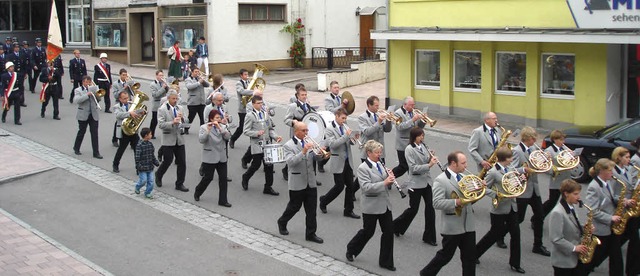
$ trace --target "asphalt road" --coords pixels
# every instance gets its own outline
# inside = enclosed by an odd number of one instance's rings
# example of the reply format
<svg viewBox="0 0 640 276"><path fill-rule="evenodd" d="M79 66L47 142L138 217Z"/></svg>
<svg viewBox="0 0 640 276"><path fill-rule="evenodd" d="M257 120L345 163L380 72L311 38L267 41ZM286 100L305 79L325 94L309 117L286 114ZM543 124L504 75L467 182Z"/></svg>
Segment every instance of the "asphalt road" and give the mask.
<svg viewBox="0 0 640 276"><path fill-rule="evenodd" d="M113 267L145 266L141 248L130 248L136 238L112 236L106 231L88 231L82 228L112 225L108 228L140 221L151 226L131 234L137 237L155 235L154 231L159 227L168 227L180 236L192 230L188 227L174 226L175 220L155 221L152 217L133 218L125 216L127 208L135 208L125 199L92 202L93 198L112 196L109 191L95 191L102 189L76 177L65 177L63 172L57 178L70 192L40 186L50 182L46 175L26 179L20 183L3 184L2 193L13 192L17 197L3 197L0 206L29 223L33 223L44 233L60 240L68 247L109 270ZM282 194L276 197L261 194L265 176L260 169L251 180L248 191L242 191L240 184L242 170L239 159L248 146L248 138L243 136L236 143L235 149L230 149L229 176L234 180L229 183L228 196L232 208L218 207L217 202L217 176L199 202L193 201L193 192L200 179L198 169L200 165L201 147L197 140L197 127L186 138L187 173L185 185L192 191L185 193L174 190L175 165L169 169L163 180L164 186L158 190L212 211L278 236L276 220L283 212L288 200L287 185L282 177L281 164L275 166L275 182L273 188ZM40 105L37 101L38 94L26 93L28 107L22 109L22 126L14 126L11 113L2 127L74 157L72 146L77 131L76 106L67 102L71 86L65 79L65 99L60 102L61 121L51 120L51 106L43 120L39 115ZM304 215L303 210L291 220L288 227L291 235L282 238L345 261L346 244L362 226L363 221L342 217L342 194L328 208L328 214L318 213L318 235L326 241L322 245L304 241ZM394 256L397 275L414 275L425 266L440 248L442 239L438 238L439 247L433 247L421 242L421 238L424 222L421 210L405 235L395 239ZM99 129L100 151L105 160L92 159L88 130L81 149L83 155L76 157L110 171L115 149L110 143L115 118L113 114L100 113ZM522 265L529 275L552 275L552 270L549 258L531 253L533 235L529 221L530 213L521 225ZM427 131L426 143L443 160L450 151L459 150L467 152L467 138ZM478 275L509 273L508 250L492 247L482 258L477 270ZM378 267L379 227L375 235L352 264L374 273L386 275L391 273ZM171 261L177 252L185 251L192 242L177 241L172 245L156 245L146 250L148 257L161 261ZM490 200L484 199L474 205L477 222L477 242L488 231ZM133 164L133 152L127 149L120 164L120 174L134 182L137 178ZM228 245L201 237L200 243L210 243L213 253L209 256L191 256L192 264L207 263ZM398 163L393 145L395 130L385 136L388 168ZM394 217L399 216L408 205L408 198L403 200L394 189L391 193ZM441 270L442 275L461 275L459 256L457 252L451 262ZM282 123L285 109L276 105L277 132L284 137L290 132ZM318 191L319 196L325 194L333 184L332 176L329 172L320 174L318 178L323 184ZM37 217L29 211L42 201L47 202L46 209L52 216ZM131 257L132 262L114 263L113 253ZM97 233L105 233L98 236L109 241L99 247L94 242ZM228 110L237 110L237 101L233 98L228 106ZM547 184L541 184L542 198L547 198ZM545 223L544 244L549 248L550 244ZM142 81L142 91L149 91L148 81ZM594 275L603 274L608 266L604 265ZM358 199L354 212L361 214ZM433 178L441 172L434 165ZM475 172L475 165L470 161L469 169ZM161 139L153 140L157 150ZM151 119L149 115L143 126L148 126ZM547 176L542 176L540 183L546 183ZM355 120L348 123L356 130ZM93 204L100 208L86 209ZM24 208L19 207L20 202L26 202ZM112 272L127 274L118 269ZM265 270L263 275L274 275ZM357 153L358 149L354 147L352 152Z"/></svg>

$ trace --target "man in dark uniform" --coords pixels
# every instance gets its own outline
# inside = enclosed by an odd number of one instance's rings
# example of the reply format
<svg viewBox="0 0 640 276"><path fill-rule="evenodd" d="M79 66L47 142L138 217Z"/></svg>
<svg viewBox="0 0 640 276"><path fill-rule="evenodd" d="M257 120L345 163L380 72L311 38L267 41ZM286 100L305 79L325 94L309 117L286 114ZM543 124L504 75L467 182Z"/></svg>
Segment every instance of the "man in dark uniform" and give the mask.
<svg viewBox="0 0 640 276"><path fill-rule="evenodd" d="M49 67L42 68L39 80L43 83L44 95L40 96L45 98L42 104L40 116L44 119L45 115L46 107L48 106L50 99L52 99L53 105L53 119L60 120L59 113L58 104L58 100L62 92L60 87L61 81L62 76L60 71L56 69L53 62L49 62Z"/></svg>
<svg viewBox="0 0 640 276"><path fill-rule="evenodd" d="M7 61L11 61L14 65L14 71L18 76L17 83L16 85L24 89L24 79L26 78L25 69L28 65L28 60L26 54L20 50L20 47L18 43L13 43L13 52L8 55ZM26 104L24 104L24 96L22 93L19 100L19 104L23 107L26 107Z"/></svg>
<svg viewBox="0 0 640 276"><path fill-rule="evenodd" d="M5 44L1 45L4 47L2 47L5 53L12 51L13 45L12 47L11 37L6 37ZM3 69L4 71L4 68Z"/></svg>
<svg viewBox="0 0 640 276"><path fill-rule="evenodd" d="M26 57L27 63L25 68L24 69L25 73L28 77L29 91L31 91L31 93L35 93L34 90L35 83L37 79L39 76L33 74L33 67L32 52L30 48L29 49L29 45L28 41L24 41L23 40L22 45L23 46L21 50L24 54Z"/></svg>
<svg viewBox="0 0 640 276"><path fill-rule="evenodd" d="M5 53L4 47L0 47L0 75L1 75L6 72L5 67L6 59L7 55Z"/></svg>
<svg viewBox="0 0 640 276"><path fill-rule="evenodd" d="M36 46L31 49L30 62L30 66L33 71L33 77L30 81L29 86L33 93L36 86L36 81L40 76L42 69L47 66L46 61L46 53L44 47L42 47L42 42L41 38L36 38L35 43L36 41Z"/></svg>
<svg viewBox="0 0 640 276"><path fill-rule="evenodd" d="M54 68L61 73L61 80L63 76L64 78L64 71L63 62L60 54L59 56L54 59ZM63 94L64 96L62 82L59 82L59 87L60 95L59 99L64 99Z"/></svg>
<svg viewBox="0 0 640 276"><path fill-rule="evenodd" d="M100 62L94 66L94 72L93 81L97 84L99 88L105 90L104 100L105 104L105 113L111 113L110 108L111 104L110 99L111 98L110 93L112 83L111 74L111 70L110 66L107 62L107 53L100 53Z"/></svg>
<svg viewBox="0 0 640 276"><path fill-rule="evenodd" d="M73 50L74 58L69 61L69 69L71 82L73 86L72 92L70 94L70 103L73 103L74 96L74 92L77 87L82 86L82 80L83 76L87 75L87 71L85 61L84 59L80 58L80 50Z"/></svg>
<svg viewBox="0 0 640 276"><path fill-rule="evenodd" d="M6 121L6 116L12 104L14 107L14 123L17 125L22 125L20 121L20 106L19 102L22 94L23 94L23 84L19 80L23 77L18 73L14 72L15 68L13 62L8 61L5 65L6 72L0 77L0 87L3 94L4 101L3 104L4 107L2 115L2 122L5 123Z"/></svg>

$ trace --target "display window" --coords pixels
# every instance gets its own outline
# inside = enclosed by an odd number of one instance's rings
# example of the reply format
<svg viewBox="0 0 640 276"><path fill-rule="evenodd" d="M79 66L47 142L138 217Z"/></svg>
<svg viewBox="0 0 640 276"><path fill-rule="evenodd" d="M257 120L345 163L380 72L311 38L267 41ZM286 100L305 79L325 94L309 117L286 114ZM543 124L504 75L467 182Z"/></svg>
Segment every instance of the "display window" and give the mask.
<svg viewBox="0 0 640 276"><path fill-rule="evenodd" d="M541 87L542 89L542 95L547 96L556 96L573 98L575 94L575 55L569 54L544 53L541 57L542 81Z"/></svg>
<svg viewBox="0 0 640 276"><path fill-rule="evenodd" d="M520 95L524 95L526 91L526 53L508 52L496 52L496 87L497 93Z"/></svg>
<svg viewBox="0 0 640 276"><path fill-rule="evenodd" d="M454 88L458 91L480 91L481 87L481 52L465 51L454 51L454 58L455 62L454 67Z"/></svg>
<svg viewBox="0 0 640 276"><path fill-rule="evenodd" d="M427 88L433 88L440 89L440 51L436 50L417 50L415 54L415 73L416 71L415 80L415 85L418 87Z"/></svg>

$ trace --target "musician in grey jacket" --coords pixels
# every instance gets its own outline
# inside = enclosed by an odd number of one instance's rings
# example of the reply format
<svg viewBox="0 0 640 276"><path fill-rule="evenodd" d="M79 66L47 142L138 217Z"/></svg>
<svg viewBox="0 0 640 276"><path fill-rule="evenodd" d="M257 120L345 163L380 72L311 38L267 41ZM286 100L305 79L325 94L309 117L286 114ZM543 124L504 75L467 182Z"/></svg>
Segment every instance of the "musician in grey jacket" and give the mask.
<svg viewBox="0 0 640 276"><path fill-rule="evenodd" d="M621 190L621 185L612 179L613 171L615 163L609 159L601 158L595 164L588 172L594 178L588 185L585 203L594 210L593 221L595 228L594 235L600 239L601 245L596 247L590 267L598 267L608 256L609 260L609 275L623 275L623 260L620 245L620 237L612 233L611 226L615 223L620 222L621 217L614 214L618 203L618 197Z"/></svg>
<svg viewBox="0 0 640 276"><path fill-rule="evenodd" d="M248 188L248 183L250 179L259 168L261 163L264 165L265 181L263 193L276 196L280 194L272 189L273 181L273 164L268 164L264 162L263 145L270 144L272 139L278 143L282 140L282 136L277 136L272 119L267 113L262 110L263 98L257 95L252 98L253 111L246 116L244 123L243 130L243 134L250 137L250 146L252 157L251 165L242 177L242 187L245 192Z"/></svg>
<svg viewBox="0 0 640 276"><path fill-rule="evenodd" d="M433 189L433 205L435 209L441 210L441 230L443 249L439 250L429 264L420 271L420 275L437 275L441 268L447 264L452 258L455 252L456 248L460 248L460 256L462 263L462 275L475 275L476 259L476 229L475 224L476 218L471 204L462 205L460 198L454 199L450 194L455 193L460 197L461 193L458 183L463 177L460 173L464 172L467 166L467 158L460 150L449 154L447 158L448 164L448 168L435 179ZM455 208L461 206L461 213L459 216L455 214Z"/></svg>
<svg viewBox="0 0 640 276"><path fill-rule="evenodd" d="M305 143L304 139L308 132L306 124L299 122L294 122L294 136L284 146L285 158L288 165L290 165L288 186L290 199L284 212L277 222L280 234L284 235L288 235L287 225L289 221L300 209L304 205L306 219L305 240L317 243L323 243L322 239L316 235L317 225L316 217L317 195L316 176L313 167L313 160L322 158L322 156L315 154L312 149L315 146L311 143Z"/></svg>
<svg viewBox="0 0 640 276"><path fill-rule="evenodd" d="M166 96L169 90L169 87L164 78L164 74L162 70L159 70L155 72L156 79L150 83L150 87L152 99L152 118L150 124L150 128L152 132L152 139L156 139L156 129L158 121L158 110L161 105L161 99Z"/></svg>
<svg viewBox="0 0 640 276"><path fill-rule="evenodd" d="M374 140L384 144L384 133L391 132L392 128L391 122L387 121L385 115L378 115L377 112L379 109L379 98L376 96L371 96L366 100L367 110L358 117L358 124L361 131L361 140L363 141ZM362 162L367 158L366 151L362 148L360 157ZM383 151L381 159L384 164L385 155Z"/></svg>
<svg viewBox="0 0 640 276"><path fill-rule="evenodd" d="M219 190L218 205L228 207L232 206L227 199L227 165L226 142L230 139L231 135L226 126L222 122L222 116L218 110L211 110L207 116L209 120L206 124L200 126L199 135L199 142L203 144L202 159L202 170L204 174L201 180L195 189L194 198L197 202L213 179L214 171L218 171L218 182Z"/></svg>
<svg viewBox="0 0 640 276"><path fill-rule="evenodd" d="M559 192L560 184L565 180L571 178L571 170L566 170L559 172L555 176L553 170L549 170L548 172L551 176L551 180L549 184L549 196L547 200L543 204L544 215L545 217L554 207L560 197L560 190ZM559 168L560 167L558 163L556 158L558 154L564 150L568 149L564 144L565 139L566 135L562 131L558 130L553 130L550 134L551 145L545 149L545 152L551 155L553 161L553 165Z"/></svg>
<svg viewBox="0 0 640 276"><path fill-rule="evenodd" d="M120 92L124 91L128 93L129 99L133 99L134 94L132 89L130 86L133 84L127 82L128 74L127 70L122 67L119 71L119 80L115 81L111 87L113 98L114 96L114 103L117 105L119 102L119 98ZM118 133L118 122L114 123L112 138L112 143L114 147L119 147L118 140L120 135Z"/></svg>
<svg viewBox="0 0 640 276"><path fill-rule="evenodd" d="M379 222L382 233L380 243L379 266L391 271L395 271L393 256L393 224L392 219L391 204L388 191L396 180L391 170L387 170L381 162L380 157L384 149L381 143L370 140L365 143L364 147L367 153L367 160L359 165L357 171L357 175L362 192L360 202L362 211L363 223L363 228L357 232L347 245L346 257L348 261L354 261L354 258L359 255L365 246L374 234L376 226L376 222Z"/></svg>
<svg viewBox="0 0 640 276"><path fill-rule="evenodd" d="M189 111L189 117L188 115L189 122L193 122L193 120L197 114L200 120L200 125L203 125L205 123L204 114L203 114L205 106L206 101L205 100L206 97L204 89L205 87L209 87L211 85L205 79L200 77L200 70L197 68L193 68L192 71L191 76L185 80L185 85L188 90L188 96L187 107ZM188 127L185 131L185 134L188 134Z"/></svg>
<svg viewBox="0 0 640 276"><path fill-rule="evenodd" d="M421 198L425 201L425 209L424 213L425 221L425 225L422 237L422 241L433 246L437 246L436 238L435 219L435 211L433 207L432 196L432 188L433 180L431 176L431 168L438 163L437 157L430 152L428 147L423 143L425 135L423 128L413 127L410 132L410 141L405 150L405 154L409 169L408 189L410 198L409 203L409 208L393 221L394 225L394 232L396 236L404 235L406 231L418 212Z"/></svg>
<svg viewBox="0 0 640 276"><path fill-rule="evenodd" d="M237 94L238 104L238 122L239 126L243 126L247 112L247 105L242 103L242 96L249 96L253 95L253 91L248 88L250 83L248 71L246 69L242 69L239 71L240 79L236 82L235 89ZM228 145L232 148L234 148L235 141L239 138L243 131L242 128L237 128L233 134Z"/></svg>
<svg viewBox="0 0 640 276"><path fill-rule="evenodd" d="M333 173L334 185L326 194L320 197L319 201L320 205L320 209L323 213L327 213L327 205L331 203L341 193L344 188L345 191L343 216L357 219L361 218L353 212L354 205L352 199L354 195L353 171L351 163L353 160L351 149L352 142L350 138L359 139L359 134L354 135L351 129L346 125L347 117L347 112L344 108L340 108L335 113L335 119L325 131L326 138L325 143L327 143L331 151L330 171Z"/></svg>
<svg viewBox="0 0 640 276"><path fill-rule="evenodd" d="M395 148L397 153L399 164L393 170L395 176L399 177L408 171L408 167L404 151L409 142L409 136L411 128L415 127L424 128L425 124L421 119L420 115L416 114L414 111L415 102L413 98L409 96L404 99L402 107L395 111L396 116L402 118L402 122L396 126L396 139Z"/></svg>
<svg viewBox="0 0 640 276"><path fill-rule="evenodd" d="M348 100L344 99L339 95L340 91L340 87L337 81L336 82L335 80L330 82L330 92L329 96L325 97L324 101L325 105L325 110L335 113L336 110L340 108L346 108L348 103Z"/></svg>
<svg viewBox="0 0 640 276"><path fill-rule="evenodd" d="M549 237L552 243L551 248L551 262L554 272L554 276L579 275L587 275L587 266L578 260L579 254L585 254L589 251L586 246L581 244L581 240L583 232L583 227L578 218L575 211L575 205L580 202L580 197L581 185L570 179L563 181L560 187L561 198L549 215Z"/></svg>
<svg viewBox="0 0 640 276"><path fill-rule="evenodd" d="M284 124L290 127L290 137L293 137L294 133L294 126L295 122L301 122L304 116L310 112L316 112L307 102L307 92L305 88L301 87L295 92L296 101L288 105L284 120ZM283 177L288 181L288 165L284 165L286 166L282 169Z"/></svg>
<svg viewBox="0 0 640 276"><path fill-rule="evenodd" d="M482 170L482 168L491 169L491 164L487 161L495 149L501 138L502 134L502 130L497 127L498 123L497 115L493 112L488 112L483 116L484 123L483 125L473 130L469 141L468 148L471 156L478 166L478 171Z"/></svg>
<svg viewBox="0 0 640 276"><path fill-rule="evenodd" d="M509 263L511 270L520 273L525 273L525 270L521 268L520 263L521 259L520 232L517 214L517 204L515 198L499 198L494 189L499 193L503 195L511 195L504 190L502 179L509 172L516 171L518 184L509 181L510 185L518 185L522 186L526 183L525 168L508 168L513 160L513 152L506 147L500 147L496 153L498 161L488 172L485 178L487 186L486 194L498 202L497 206L493 205L490 211L491 228L481 239L476 246L476 252L478 260L496 241L502 238L503 233L507 232L511 235L510 248Z"/></svg>
<svg viewBox="0 0 640 276"><path fill-rule="evenodd" d="M170 90L167 96L167 102L158 109L159 128L162 130L162 162L155 174L156 184L158 187L162 187L162 179L168 168L173 162L173 158L175 155L177 166L177 178L175 184L175 189L180 191L187 192L190 190L184 186L186 170L186 162L184 138L180 133L182 128L188 123L188 119L184 118L182 108L177 104L178 100L178 93L174 90Z"/></svg>
<svg viewBox="0 0 640 276"><path fill-rule="evenodd" d="M137 133L130 135L125 134L122 129L123 120L127 118L137 118L144 115L144 110L129 110L130 106L129 101L129 94L125 91L120 91L118 94L118 103L112 107L113 113L115 113L116 121L116 135L119 140L119 145L112 164L113 172L119 173L119 166L121 158L128 145L129 145L133 148L134 152L139 140L139 137Z"/></svg>
<svg viewBox="0 0 640 276"><path fill-rule="evenodd" d="M90 130L93 153L93 157L99 159L103 158L99 151L98 138L98 126L99 114L95 92L98 87L94 86L88 87L92 82L91 77L85 75L82 79L82 86L77 87L74 91L74 102L78 105L76 118L78 121L79 127L73 148L76 155L81 155L80 148L88 125Z"/></svg>

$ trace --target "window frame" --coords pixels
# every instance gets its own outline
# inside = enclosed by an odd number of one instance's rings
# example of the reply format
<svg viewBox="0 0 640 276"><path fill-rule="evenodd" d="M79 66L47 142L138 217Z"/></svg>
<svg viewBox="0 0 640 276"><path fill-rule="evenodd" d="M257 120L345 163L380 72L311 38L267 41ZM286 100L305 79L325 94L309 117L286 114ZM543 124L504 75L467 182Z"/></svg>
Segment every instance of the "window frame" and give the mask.
<svg viewBox="0 0 640 276"><path fill-rule="evenodd" d="M174 17L168 17L164 18L160 18L159 22L160 32L162 33L165 24L178 23L194 23L192 22L202 23L203 27L203 33L207 33L207 24L206 20L201 17L191 18L185 19L181 19ZM188 48L184 47L184 39L181 39L181 44L180 48L182 52L187 52L190 50L195 50L195 48ZM164 45L161 41L160 48L160 52L166 53L170 47L164 47Z"/></svg>
<svg viewBox="0 0 640 276"><path fill-rule="evenodd" d="M457 65L455 60L456 56L456 53L462 52L467 53L479 53L480 55L480 63L481 61L480 67L481 71L480 72L480 77L482 77L482 51L476 50L454 50L453 53L453 60L452 58L453 64L452 85L452 90L456 92L460 92L481 93L482 91L482 84L480 81L480 88L471 88L457 87L456 84L456 67Z"/></svg>
<svg viewBox="0 0 640 276"><path fill-rule="evenodd" d="M243 24L267 23L287 23L287 3L272 3L268 4L250 3L238 3L238 23ZM267 18L266 20L257 20L253 19L254 17L254 6L266 7L267 8L266 12ZM278 7L282 9L282 19L274 20L270 19L270 9L273 7ZM240 18L240 11L242 6L248 6L250 9L251 19L248 20Z"/></svg>
<svg viewBox="0 0 640 276"><path fill-rule="evenodd" d="M125 32L124 36L126 37L128 34L127 11L123 8L108 8L106 9L94 9L93 11L92 18L94 18L93 23L93 29L97 30L97 26L101 24L124 24ZM117 47L113 46L98 46L97 39L97 31L93 31L92 34L92 48L98 50L127 50L129 46L129 42L127 38L126 45ZM122 10L125 12L124 17L109 17L100 19L96 19L98 11L105 11L108 10ZM122 36L121 39L122 42Z"/></svg>
<svg viewBox="0 0 640 276"><path fill-rule="evenodd" d="M527 93L527 84L525 79L525 91L516 91L500 90L498 83L499 72L498 68L500 64L498 56L500 54L521 54L525 56L525 62L527 57L527 52L515 51L496 51L494 56L495 58L495 70L494 83L495 85L494 94L499 95L518 96L525 97ZM525 66L525 77L526 75L526 64Z"/></svg>
<svg viewBox="0 0 640 276"><path fill-rule="evenodd" d="M414 61L414 79L413 83L414 89L429 90L435 90L439 91L441 88L441 81L438 81L439 85L438 86L428 85L422 85L418 84L418 64L417 60L419 51L420 52L437 52L440 56L440 64L437 64L441 67L440 65L442 61L441 62L441 57L442 51L438 49L415 49L413 63Z"/></svg>
<svg viewBox="0 0 640 276"><path fill-rule="evenodd" d="M576 75L575 69L576 57L576 53L547 52L541 52L540 55L540 98L556 99L571 100L575 100L576 88L575 89L576 81L575 82ZM544 63L545 65L544 56L547 55L555 55L574 56L574 84L573 95L568 95L550 94L544 93Z"/></svg>

